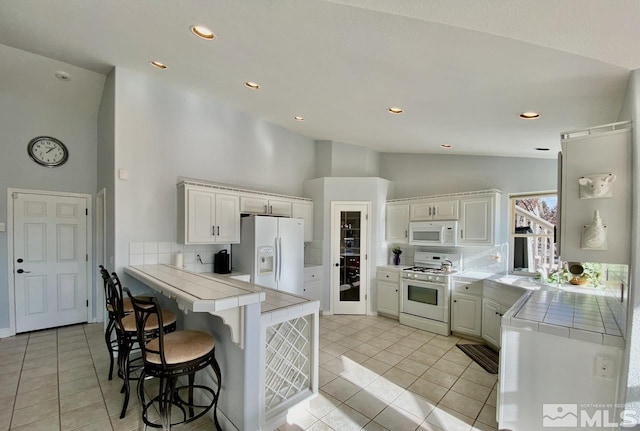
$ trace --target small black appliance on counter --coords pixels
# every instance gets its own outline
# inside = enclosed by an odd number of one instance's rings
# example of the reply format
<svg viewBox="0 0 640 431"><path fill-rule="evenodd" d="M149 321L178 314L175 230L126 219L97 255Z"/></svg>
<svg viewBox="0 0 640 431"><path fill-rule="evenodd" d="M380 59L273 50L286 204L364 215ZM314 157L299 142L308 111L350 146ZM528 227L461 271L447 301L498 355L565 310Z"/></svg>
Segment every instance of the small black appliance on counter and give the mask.
<svg viewBox="0 0 640 431"><path fill-rule="evenodd" d="M223 249L214 255L214 273L222 274L226 274L231 273L230 262L230 256L227 249Z"/></svg>

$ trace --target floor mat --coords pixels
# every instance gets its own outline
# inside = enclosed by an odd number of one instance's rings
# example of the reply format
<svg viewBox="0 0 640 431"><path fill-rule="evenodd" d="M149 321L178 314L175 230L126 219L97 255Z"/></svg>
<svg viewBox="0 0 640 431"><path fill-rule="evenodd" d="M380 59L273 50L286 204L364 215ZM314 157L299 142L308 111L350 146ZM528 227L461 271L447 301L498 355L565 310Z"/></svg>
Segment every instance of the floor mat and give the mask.
<svg viewBox="0 0 640 431"><path fill-rule="evenodd" d="M488 346L480 344L457 344L457 347L462 350L465 354L473 360L485 370L492 374L498 374L498 362L499 354L492 350Z"/></svg>

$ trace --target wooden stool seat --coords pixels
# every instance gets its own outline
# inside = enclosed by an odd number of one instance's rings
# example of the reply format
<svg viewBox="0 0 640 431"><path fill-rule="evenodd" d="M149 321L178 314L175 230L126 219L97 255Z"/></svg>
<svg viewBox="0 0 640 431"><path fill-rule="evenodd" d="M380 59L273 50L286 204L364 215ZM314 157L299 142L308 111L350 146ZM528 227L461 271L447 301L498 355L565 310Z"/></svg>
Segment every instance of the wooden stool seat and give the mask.
<svg viewBox="0 0 640 431"><path fill-rule="evenodd" d="M210 335L201 331L185 330L170 333L165 335L163 341L164 354L167 365L173 365L197 360L210 354L215 347L215 339ZM147 343L146 361L156 364L161 364L161 359L159 354L153 353L150 351L159 351L159 338L156 338Z"/></svg>
<svg viewBox="0 0 640 431"><path fill-rule="evenodd" d="M123 298L123 311L127 314L129 314L133 312L133 306L130 299L128 298ZM108 312L113 312L113 306L110 304L106 304L106 308Z"/></svg>
<svg viewBox="0 0 640 431"><path fill-rule="evenodd" d="M129 314L121 319L122 330L130 333L135 334L137 330L136 327L136 320L134 314ZM162 310L162 322L164 327L172 325L176 323L176 316L173 312L166 310ZM158 320L155 316L150 316L146 323L145 327L145 331L153 331L159 329Z"/></svg>

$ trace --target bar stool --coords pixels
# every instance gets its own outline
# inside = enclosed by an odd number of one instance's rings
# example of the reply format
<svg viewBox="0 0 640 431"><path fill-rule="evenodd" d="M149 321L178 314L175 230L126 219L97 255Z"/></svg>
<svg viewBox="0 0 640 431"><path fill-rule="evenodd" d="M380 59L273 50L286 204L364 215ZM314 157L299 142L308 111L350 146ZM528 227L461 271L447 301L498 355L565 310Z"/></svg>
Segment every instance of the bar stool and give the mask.
<svg viewBox="0 0 640 431"><path fill-rule="evenodd" d="M136 380L138 377L133 376L133 372L142 367L132 367L132 363L135 359L130 358L135 343L142 344L145 343L138 343L136 323L136 319L133 313L127 314L124 306L125 302L122 296L122 286L116 273L112 273L112 276L106 281L108 290L109 303L113 306L115 323L116 338L118 343L118 363L119 375L123 380L122 391L125 395L123 402L120 418L124 418L127 409L130 396L130 380ZM149 319L146 323L145 331L156 336L160 333L166 333L175 331L176 327L176 318L175 314L167 310L162 312L162 320L154 319ZM130 299L126 297L128 304L133 303ZM148 300L148 297L138 297L142 299Z"/></svg>
<svg viewBox="0 0 640 431"><path fill-rule="evenodd" d="M214 412L214 422L217 430L222 430L217 415L217 407L221 386L221 371L215 356L215 340L211 335L204 332L191 330L182 330L170 333L150 333L147 328L150 322L158 321L162 324L164 317L156 297L146 299L131 297L130 291L124 288L133 305L139 340L144 340L140 345L144 367L138 383L138 394L142 410L142 417L145 425L169 431L172 426L196 420L213 408ZM218 381L216 390L206 386L195 384L195 373L209 366L212 368ZM159 394L147 400L145 396L144 383L147 377L155 377L159 379ZM208 405L199 405L194 403L194 388L207 392L212 398ZM150 421L148 411L156 403L162 422L162 424ZM182 413L181 420L173 422L172 417L172 409L175 405ZM188 375L188 383L184 385L177 385L180 378ZM182 393L187 392L187 399L183 399Z"/></svg>
<svg viewBox="0 0 640 431"><path fill-rule="evenodd" d="M112 380L114 361L114 352L118 354L118 339L113 337L115 329L116 319L113 305L108 290L107 282L111 277L107 269L103 265L99 265L100 272L104 282L105 304L108 316L108 323L105 329L105 341L110 357L110 363L108 376L108 380ZM128 298L123 298L123 311L125 314L129 314L133 312L133 308L131 302ZM119 296L123 296L121 292Z"/></svg>

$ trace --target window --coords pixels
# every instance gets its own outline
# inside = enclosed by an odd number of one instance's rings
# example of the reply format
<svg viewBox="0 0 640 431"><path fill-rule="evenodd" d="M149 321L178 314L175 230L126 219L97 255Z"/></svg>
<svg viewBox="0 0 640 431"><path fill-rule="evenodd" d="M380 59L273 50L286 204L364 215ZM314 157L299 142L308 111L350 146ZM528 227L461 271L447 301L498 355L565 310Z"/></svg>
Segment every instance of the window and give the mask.
<svg viewBox="0 0 640 431"><path fill-rule="evenodd" d="M548 271L555 269L558 260L556 242L556 226L558 222L558 205L556 192L543 192L510 196L510 252L509 270L513 273L535 274L539 268L544 268Z"/></svg>

